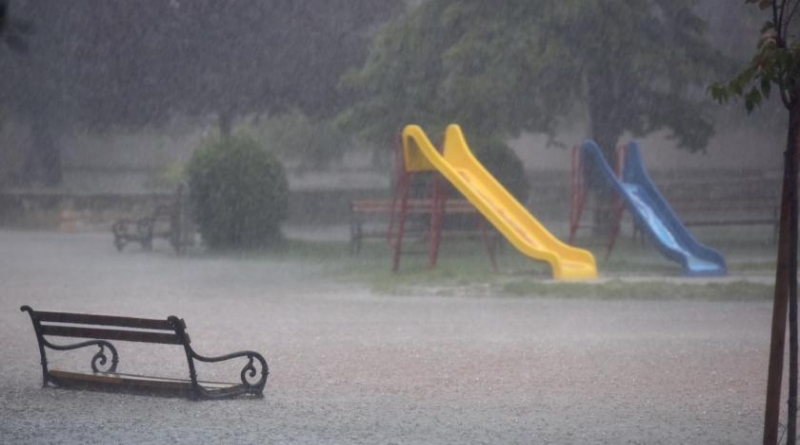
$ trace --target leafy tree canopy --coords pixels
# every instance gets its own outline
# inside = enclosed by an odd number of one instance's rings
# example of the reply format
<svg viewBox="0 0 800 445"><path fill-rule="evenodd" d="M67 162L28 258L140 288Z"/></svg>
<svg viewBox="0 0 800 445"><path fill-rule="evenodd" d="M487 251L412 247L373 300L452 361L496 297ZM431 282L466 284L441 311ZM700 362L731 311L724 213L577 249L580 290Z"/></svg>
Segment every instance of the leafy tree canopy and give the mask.
<svg viewBox="0 0 800 445"><path fill-rule="evenodd" d="M771 96L772 86L777 86L780 99L786 108L790 110L792 102L798 100L800 81L800 41L790 37L789 27L800 6L800 2L764 0L745 0L750 4L757 4L762 9L772 8L771 18L765 22L761 30L761 37L758 42L756 53L742 71L732 79L726 82L718 82L710 87L710 93L717 100L724 103L735 97L742 97L749 113Z"/></svg>
<svg viewBox="0 0 800 445"><path fill-rule="evenodd" d="M104 129L112 126L137 127L166 123L172 115L218 115L222 132L227 133L235 118L250 114L270 113L295 107L316 118L333 115L348 98L337 90L338 78L347 67L362 62L374 27L403 5L399 0L240 0L236 1L196 0L131 1L127 0L15 0L13 20L8 19L7 0L0 0L0 38L6 43L0 47L0 70L4 73L0 91L0 106L5 115L36 127L22 177L29 181L41 176L47 184L56 185L62 181L58 137L63 129L76 124L85 128ZM26 58L6 56L5 46L29 49ZM28 37L28 22L36 31Z"/></svg>
<svg viewBox="0 0 800 445"><path fill-rule="evenodd" d="M441 129L448 122L460 122L467 132L505 137L524 131L554 133L560 119L585 111L589 117L592 135L605 149L613 149L624 130L639 136L669 128L680 147L692 150L702 149L714 131L702 100L705 83L724 60L705 40L705 23L693 12L690 0L634 0L616 3L600 0L510 0L499 3L476 0L428 0L382 30L373 43L365 66L344 76L342 85L360 94L360 100L342 116L342 121L361 130L368 138L386 140L410 122Z"/></svg>
<svg viewBox="0 0 800 445"><path fill-rule="evenodd" d="M797 19L800 8L800 0L745 0L749 4L755 4L770 17L762 28L756 53L742 71L731 80L714 84L710 88L711 95L720 102L725 102L732 98L743 97L748 113L759 106L771 93L773 86L777 87L780 98L789 115L784 163L778 247L768 374L763 444L774 445L780 442L778 436L782 387L784 346L788 305L789 337L789 378L786 444L796 445L798 409L798 297L797 289L798 276L798 160L800 156L800 42L797 37Z"/></svg>

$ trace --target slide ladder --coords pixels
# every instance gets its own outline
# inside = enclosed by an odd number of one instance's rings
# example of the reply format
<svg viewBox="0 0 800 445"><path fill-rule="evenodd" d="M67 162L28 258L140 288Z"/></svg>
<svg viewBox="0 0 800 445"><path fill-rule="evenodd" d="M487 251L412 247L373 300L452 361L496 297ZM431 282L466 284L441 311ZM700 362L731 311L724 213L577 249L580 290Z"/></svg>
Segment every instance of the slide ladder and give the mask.
<svg viewBox="0 0 800 445"><path fill-rule="evenodd" d="M726 262L720 253L698 242L682 223L658 190L647 173L642 160L638 144L632 141L626 147L621 177L617 176L609 166L598 147L593 141L587 140L581 145L581 156L584 162L612 186L619 195L634 218L635 222L649 237L664 256L681 264L686 275L691 276L719 276L727 274Z"/></svg>
<svg viewBox="0 0 800 445"><path fill-rule="evenodd" d="M572 280L591 279L597 276L595 258L590 252L567 245L556 238L507 191L482 165L473 155L467 144L460 127L453 124L447 127L444 140L442 153L436 150L422 129L416 125L406 126L402 133L405 167L405 171L438 171L516 248L526 256L549 263L555 280Z"/></svg>

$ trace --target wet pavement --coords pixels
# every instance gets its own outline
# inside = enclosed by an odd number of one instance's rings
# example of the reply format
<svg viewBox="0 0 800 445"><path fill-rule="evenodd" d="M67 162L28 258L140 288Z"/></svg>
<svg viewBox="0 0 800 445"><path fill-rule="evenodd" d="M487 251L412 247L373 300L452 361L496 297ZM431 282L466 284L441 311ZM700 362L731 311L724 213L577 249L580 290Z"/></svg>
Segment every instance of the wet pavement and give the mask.
<svg viewBox="0 0 800 445"><path fill-rule="evenodd" d="M394 444L753 444L761 440L771 304L766 301L617 300L522 298L479 298L375 295L357 284L333 281L318 267L289 261L199 257L177 258L165 247L149 254L133 247L120 254L113 249L110 234L70 234L0 231L0 443L137 444L191 443ZM30 320L18 308L25 303L37 309L101 313L156 318L173 314L185 318L196 351L212 356L246 348L262 352L272 367L264 398L200 402L174 399L42 388L38 352ZM187 372L181 349L127 344L120 349L120 372L153 372L180 377ZM87 357L59 356L53 361L65 368L88 369ZM239 370L200 368L201 377L237 379Z"/></svg>

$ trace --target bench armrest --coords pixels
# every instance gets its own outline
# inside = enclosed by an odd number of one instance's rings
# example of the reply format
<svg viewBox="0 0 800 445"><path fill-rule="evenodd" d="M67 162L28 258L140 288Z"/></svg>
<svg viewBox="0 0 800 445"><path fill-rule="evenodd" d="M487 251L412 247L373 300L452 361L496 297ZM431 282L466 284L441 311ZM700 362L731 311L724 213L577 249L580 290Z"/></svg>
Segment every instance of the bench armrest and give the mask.
<svg viewBox="0 0 800 445"><path fill-rule="evenodd" d="M99 346L99 351L91 358L91 368L94 373L102 372L107 373L111 373L115 372L119 361L117 350L111 343L105 340L90 340L73 344L61 345L54 344L43 338L42 339L42 345L54 350L61 351L73 350L89 346ZM105 352L105 348L109 349L111 353L111 362L107 369L103 370L97 365L106 366L108 359Z"/></svg>
<svg viewBox="0 0 800 445"><path fill-rule="evenodd" d="M192 350L192 358L202 362L211 363L216 363L241 358L246 358L247 362L240 372L241 384L233 388L225 390L225 394L220 395L227 397L231 395L231 392L249 393L261 395L269 373L269 369L266 361L261 354L254 351L242 351L220 356L210 357L203 356ZM260 365L260 376L256 382L250 381L258 375L258 370L255 364L256 360ZM214 392L205 390L207 396L214 397Z"/></svg>

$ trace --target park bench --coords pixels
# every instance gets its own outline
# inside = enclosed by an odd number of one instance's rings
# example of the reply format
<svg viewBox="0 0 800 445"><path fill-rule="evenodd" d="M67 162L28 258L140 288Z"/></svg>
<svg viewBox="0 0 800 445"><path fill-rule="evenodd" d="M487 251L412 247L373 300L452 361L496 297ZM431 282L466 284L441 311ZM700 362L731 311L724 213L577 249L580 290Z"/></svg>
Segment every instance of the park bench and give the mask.
<svg viewBox="0 0 800 445"><path fill-rule="evenodd" d="M733 227L756 226L769 226L772 243L777 241L780 218L780 205L771 199L764 199L744 200L740 198L719 199L713 204L703 200L676 199L668 200L673 210L678 216L685 227ZM638 238L642 236L642 232L638 226L634 225L633 230L633 237Z"/></svg>
<svg viewBox="0 0 800 445"><path fill-rule="evenodd" d="M21 311L28 312L32 321L40 352L44 386L51 384L58 387L117 392L128 392L170 396L185 396L194 399L212 399L248 395L261 397L268 375L268 366L262 355L252 351L243 351L215 357L201 356L191 346L184 320L174 316L163 319L149 319L73 313L36 311L28 306L21 306ZM181 379L118 373L119 356L116 348L109 340L182 346L187 360L189 379ZM75 350L94 346L100 348L91 359L91 373L49 369L46 350L65 351ZM240 383L205 382L197 380L196 362L217 363L235 359L247 360L240 372ZM85 340L67 344L57 344L49 341L48 337L61 337Z"/></svg>
<svg viewBox="0 0 800 445"><path fill-rule="evenodd" d="M127 244L133 242L139 243L144 250L152 250L154 239L167 239L178 254L183 253L186 247L193 243L194 229L191 222L190 211L186 197L183 191L185 186L180 186L173 201L168 204L161 204L156 206L152 213L139 218L126 218L118 219L112 226L112 231L114 238L114 244L118 251L122 251Z"/></svg>
<svg viewBox="0 0 800 445"><path fill-rule="evenodd" d="M780 209L780 205L770 200L768 201L758 200L750 203L747 207L747 212L712 212L706 207L693 207L684 203L678 203L678 211L685 214L689 217L684 223L687 227L720 226L741 226L762 225L771 226L773 241L776 239L779 225ZM735 204L741 204L740 200Z"/></svg>
<svg viewBox="0 0 800 445"><path fill-rule="evenodd" d="M716 189L695 184L677 185L668 186L664 192L667 200L686 227L709 227L768 226L773 243L777 240L780 214L780 189L779 184L757 179L738 181L729 181Z"/></svg>
<svg viewBox="0 0 800 445"><path fill-rule="evenodd" d="M386 223L390 217L400 214L400 200L372 198L374 199L359 199L350 201L350 253L359 253L365 239L387 239L389 227ZM431 214L433 206L433 200L416 198L407 200L406 214L412 218L412 223L419 222L420 217L426 218ZM447 199L445 203L444 215L463 215L480 216L474 206L464 199ZM447 229L448 234L475 235L480 235L479 227L472 230L457 230ZM384 224L368 226L370 219L380 219Z"/></svg>
<svg viewBox="0 0 800 445"><path fill-rule="evenodd" d="M172 206L166 205L158 205L152 213L143 217L136 219L125 218L119 219L112 225L112 232L114 236L114 244L118 251L122 251L127 244L133 242L139 243L144 250L152 250L153 240L157 238L169 239L171 235L170 229L173 212Z"/></svg>

